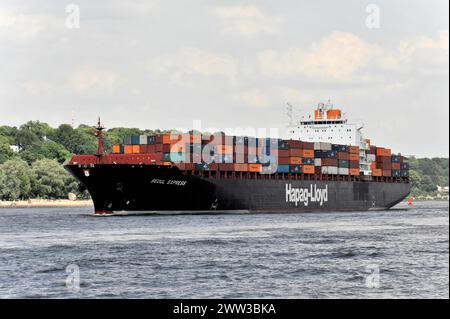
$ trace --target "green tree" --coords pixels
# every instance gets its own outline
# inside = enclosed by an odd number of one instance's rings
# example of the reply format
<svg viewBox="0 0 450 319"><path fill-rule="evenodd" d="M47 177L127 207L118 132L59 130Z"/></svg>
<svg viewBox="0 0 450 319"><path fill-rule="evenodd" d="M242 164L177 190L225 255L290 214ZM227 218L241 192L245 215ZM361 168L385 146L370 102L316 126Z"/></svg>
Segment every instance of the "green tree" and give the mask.
<svg viewBox="0 0 450 319"><path fill-rule="evenodd" d="M6 144L0 144L0 164L1 164L12 158L16 156L16 154L15 152L11 150L10 146Z"/></svg>
<svg viewBox="0 0 450 319"><path fill-rule="evenodd" d="M3 199L9 200L26 199L30 197L31 193L31 186L33 182L33 176L30 168L26 162L20 159L11 159L0 165L0 197Z"/></svg>
<svg viewBox="0 0 450 319"><path fill-rule="evenodd" d="M66 198L69 192L77 193L77 183L75 180L57 161L49 159L42 159L33 163L31 169L32 173L35 177L32 187L32 192L34 196L47 199Z"/></svg>

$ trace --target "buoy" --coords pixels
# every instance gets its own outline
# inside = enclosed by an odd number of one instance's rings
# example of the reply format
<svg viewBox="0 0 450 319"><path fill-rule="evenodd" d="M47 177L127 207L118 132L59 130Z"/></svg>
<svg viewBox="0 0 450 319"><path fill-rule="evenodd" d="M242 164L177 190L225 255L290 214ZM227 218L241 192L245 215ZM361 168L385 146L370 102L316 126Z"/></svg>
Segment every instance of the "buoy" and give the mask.
<svg viewBox="0 0 450 319"><path fill-rule="evenodd" d="M413 198L409 198L408 201L408 205L411 206L412 206L412 202L413 204L412 199Z"/></svg>

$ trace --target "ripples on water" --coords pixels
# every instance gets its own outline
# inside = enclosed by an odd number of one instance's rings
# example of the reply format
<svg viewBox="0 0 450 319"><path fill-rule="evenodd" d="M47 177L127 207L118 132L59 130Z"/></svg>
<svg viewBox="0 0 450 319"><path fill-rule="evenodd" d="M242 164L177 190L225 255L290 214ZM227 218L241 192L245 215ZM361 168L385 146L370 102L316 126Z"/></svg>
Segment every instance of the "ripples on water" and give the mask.
<svg viewBox="0 0 450 319"><path fill-rule="evenodd" d="M113 297L136 298L364 298L407 298L411 297L432 298L449 298L449 202L423 202L406 210L406 205L400 205L401 209L379 212L349 213L169 216L138 216L99 218L91 216L91 208L43 209L0 209L0 298L32 297L67 298ZM79 266L81 282L79 292L66 288L66 267L72 264ZM370 270L379 267L379 288L367 288L366 281Z"/></svg>

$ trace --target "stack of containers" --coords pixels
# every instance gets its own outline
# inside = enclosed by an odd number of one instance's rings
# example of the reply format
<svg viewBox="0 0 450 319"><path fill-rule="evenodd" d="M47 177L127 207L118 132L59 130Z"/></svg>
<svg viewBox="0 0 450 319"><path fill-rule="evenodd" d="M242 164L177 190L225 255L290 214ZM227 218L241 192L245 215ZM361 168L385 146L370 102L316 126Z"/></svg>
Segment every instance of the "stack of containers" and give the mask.
<svg viewBox="0 0 450 319"><path fill-rule="evenodd" d="M391 150L387 148L377 147L376 150L376 169L381 169L381 176L390 177L392 176L392 165ZM372 174L376 177L377 175Z"/></svg>

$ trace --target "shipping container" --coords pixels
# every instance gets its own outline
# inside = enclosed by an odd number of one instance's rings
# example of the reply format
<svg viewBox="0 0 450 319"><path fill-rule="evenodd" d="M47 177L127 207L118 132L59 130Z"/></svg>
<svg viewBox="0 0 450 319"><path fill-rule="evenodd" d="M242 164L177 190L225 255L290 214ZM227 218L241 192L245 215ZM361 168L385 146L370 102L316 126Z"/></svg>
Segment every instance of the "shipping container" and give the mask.
<svg viewBox="0 0 450 319"><path fill-rule="evenodd" d="M289 159L291 158L287 157L278 157L278 163L282 165L289 165L290 160Z"/></svg>
<svg viewBox="0 0 450 319"><path fill-rule="evenodd" d="M290 157L289 160L289 164L302 164L302 159L299 157Z"/></svg>
<svg viewBox="0 0 450 319"><path fill-rule="evenodd" d="M393 162L392 165L392 170L400 170L401 168L401 163L397 162Z"/></svg>
<svg viewBox="0 0 450 319"><path fill-rule="evenodd" d="M338 167L343 168L349 168L349 161L347 160L338 160Z"/></svg>
<svg viewBox="0 0 450 319"><path fill-rule="evenodd" d="M349 153L347 152L338 152L337 156L339 160L349 160Z"/></svg>
<svg viewBox="0 0 450 319"><path fill-rule="evenodd" d="M314 150L307 149L303 149L300 156L306 158L314 158L315 154Z"/></svg>
<svg viewBox="0 0 450 319"><path fill-rule="evenodd" d="M315 172L315 166L313 165L302 165L302 173L307 174L314 174Z"/></svg>
<svg viewBox="0 0 450 319"><path fill-rule="evenodd" d="M350 159L349 164L349 168L354 168L354 169L358 168L358 169L360 168L360 164L359 161L351 161Z"/></svg>
<svg viewBox="0 0 450 319"><path fill-rule="evenodd" d="M248 170L248 164L240 163L242 164L233 164L234 166L234 170L237 172L247 172Z"/></svg>
<svg viewBox="0 0 450 319"><path fill-rule="evenodd" d="M279 149L278 152L278 157L289 157L289 150L283 150Z"/></svg>
<svg viewBox="0 0 450 319"><path fill-rule="evenodd" d="M358 154L359 156L359 151L360 151L358 146L349 146L348 150L350 154Z"/></svg>
<svg viewBox="0 0 450 319"><path fill-rule="evenodd" d="M401 161L401 155L397 155L393 154L392 156L391 154L391 161L394 163L400 163Z"/></svg>
<svg viewBox="0 0 450 319"><path fill-rule="evenodd" d="M383 172L383 176L390 177L392 176L392 170L388 169L388 170L383 169L382 172Z"/></svg>
<svg viewBox="0 0 450 319"><path fill-rule="evenodd" d="M284 140L280 140L278 145L278 149L281 150L288 150L289 148L289 147L287 143L288 142Z"/></svg>
<svg viewBox="0 0 450 319"><path fill-rule="evenodd" d="M359 159L359 154L351 153L349 153L349 160L352 161L359 161L360 157Z"/></svg>
<svg viewBox="0 0 450 319"><path fill-rule="evenodd" d="M290 166L288 165L281 165L279 164L277 168L277 172L280 173L289 173L290 169Z"/></svg>
<svg viewBox="0 0 450 319"><path fill-rule="evenodd" d="M376 169L372 169L372 176L381 177L382 175L382 171L383 173L382 169L378 169L378 168Z"/></svg>
<svg viewBox="0 0 450 319"><path fill-rule="evenodd" d="M248 164L248 171L251 172L261 172L262 166L261 164Z"/></svg>
<svg viewBox="0 0 450 319"><path fill-rule="evenodd" d="M349 147L347 145L333 144L332 145L332 149L333 151L342 152L348 153L349 151Z"/></svg>
<svg viewBox="0 0 450 319"><path fill-rule="evenodd" d="M319 158L315 158L314 161L314 165L317 166L322 166L322 160Z"/></svg>
<svg viewBox="0 0 450 319"><path fill-rule="evenodd" d="M309 150L314 151L314 143L312 142L308 142L302 141L301 144L301 148L305 150Z"/></svg>
<svg viewBox="0 0 450 319"><path fill-rule="evenodd" d="M132 152L133 154L137 154L140 153L140 145L132 145Z"/></svg>
<svg viewBox="0 0 450 319"><path fill-rule="evenodd" d="M301 173L301 165L290 165L289 168L289 172L292 173Z"/></svg>
<svg viewBox="0 0 450 319"><path fill-rule="evenodd" d="M317 150L331 151L332 149L332 145L331 143L319 142L315 142L314 145L314 149Z"/></svg>
<svg viewBox="0 0 450 319"><path fill-rule="evenodd" d="M132 145L124 145L124 153L127 154L132 154L133 152L133 150Z"/></svg>
<svg viewBox="0 0 450 319"><path fill-rule="evenodd" d="M409 163L401 163L401 170L409 170L410 166L409 167Z"/></svg>
<svg viewBox="0 0 450 319"><path fill-rule="evenodd" d="M338 170L338 174L341 175L349 175L349 169L347 168L339 167Z"/></svg>
<svg viewBox="0 0 450 319"><path fill-rule="evenodd" d="M156 137L154 136L147 136L147 144L150 145L151 145L155 144L156 140Z"/></svg>
<svg viewBox="0 0 450 319"><path fill-rule="evenodd" d="M313 165L314 167L315 162L314 158L302 158L302 164L307 165Z"/></svg>
<svg viewBox="0 0 450 319"><path fill-rule="evenodd" d="M112 153L117 154L121 153L120 152L120 145L118 144L114 144L112 147Z"/></svg>
<svg viewBox="0 0 450 319"><path fill-rule="evenodd" d="M294 157L301 157L302 153L302 150L300 149L293 148L289 149L289 156Z"/></svg>
<svg viewBox="0 0 450 319"><path fill-rule="evenodd" d="M350 168L349 170L349 174L353 176L357 176L360 175L360 169L358 168L359 169L354 168Z"/></svg>
<svg viewBox="0 0 450 319"><path fill-rule="evenodd" d="M407 170L401 170L401 176L404 177L409 177L409 171Z"/></svg>
<svg viewBox="0 0 450 319"><path fill-rule="evenodd" d="M390 157L391 155L391 150L386 148L378 148L377 147L376 152L377 157L388 157L386 156Z"/></svg>
<svg viewBox="0 0 450 319"><path fill-rule="evenodd" d="M230 163L223 163L219 164L219 170L222 171L233 171L234 169L234 164Z"/></svg>
<svg viewBox="0 0 450 319"><path fill-rule="evenodd" d="M139 138L139 144L142 145L146 145L147 143L147 138L149 138L145 135L140 135Z"/></svg>
<svg viewBox="0 0 450 319"><path fill-rule="evenodd" d="M338 167L334 166L322 166L321 169L321 173L324 174L337 175L338 173Z"/></svg>
<svg viewBox="0 0 450 319"><path fill-rule="evenodd" d="M401 170L393 169L392 172L392 176L395 177L401 177Z"/></svg>
<svg viewBox="0 0 450 319"><path fill-rule="evenodd" d="M338 161L337 159L329 158L322 158L322 166L333 166L337 167L338 165Z"/></svg>
<svg viewBox="0 0 450 319"><path fill-rule="evenodd" d="M301 149L302 145L302 142L297 140L287 140L286 142L289 148L291 149L295 148L293 149Z"/></svg>
<svg viewBox="0 0 450 319"><path fill-rule="evenodd" d="M131 136L131 144L134 145L139 145L140 141L140 136L138 135L135 135Z"/></svg>

